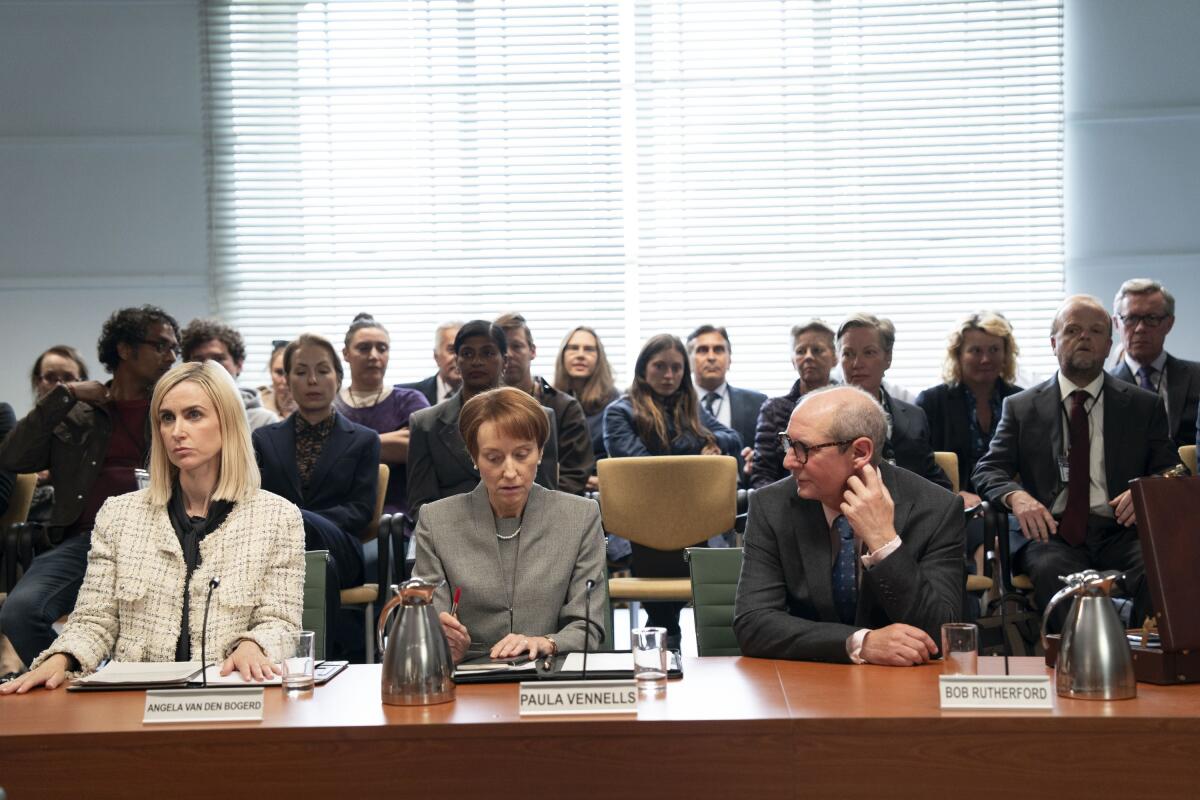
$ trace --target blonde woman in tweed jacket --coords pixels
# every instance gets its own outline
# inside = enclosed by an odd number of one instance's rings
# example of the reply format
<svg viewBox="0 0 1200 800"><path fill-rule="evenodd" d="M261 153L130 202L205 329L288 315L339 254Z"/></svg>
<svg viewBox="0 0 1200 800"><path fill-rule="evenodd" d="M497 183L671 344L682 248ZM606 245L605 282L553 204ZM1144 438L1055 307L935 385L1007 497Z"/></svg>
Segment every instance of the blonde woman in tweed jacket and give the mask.
<svg viewBox="0 0 1200 800"><path fill-rule="evenodd" d="M242 402L232 378L216 362L179 364L158 381L151 402L150 488L108 499L97 516L85 578L76 605L61 635L34 661L29 672L0 688L0 693L24 692L41 684L55 689L72 676L91 673L107 658L122 661L174 661L200 658L203 614L210 579L218 578L208 619L208 652L223 659L222 675L237 670L247 680L273 676L272 659L280 633L298 630L302 612L304 575L303 524L296 506L261 489Z"/></svg>

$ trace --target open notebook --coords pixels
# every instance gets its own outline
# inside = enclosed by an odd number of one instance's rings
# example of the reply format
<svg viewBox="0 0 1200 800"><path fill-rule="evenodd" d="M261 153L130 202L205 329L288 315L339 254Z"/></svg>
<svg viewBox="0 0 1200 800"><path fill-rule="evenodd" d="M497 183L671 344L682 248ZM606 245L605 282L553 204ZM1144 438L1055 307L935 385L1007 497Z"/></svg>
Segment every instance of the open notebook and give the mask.
<svg viewBox="0 0 1200 800"><path fill-rule="evenodd" d="M76 691L128 689L171 688L195 688L203 685L200 661L185 662L109 662L91 675L74 680L67 689ZM208 687L255 687L280 685L282 679L278 676L262 681L245 681L239 673L234 672L226 676L220 676L220 663L212 663L207 667ZM346 668L348 661L325 661L316 663L315 683L323 684Z"/></svg>

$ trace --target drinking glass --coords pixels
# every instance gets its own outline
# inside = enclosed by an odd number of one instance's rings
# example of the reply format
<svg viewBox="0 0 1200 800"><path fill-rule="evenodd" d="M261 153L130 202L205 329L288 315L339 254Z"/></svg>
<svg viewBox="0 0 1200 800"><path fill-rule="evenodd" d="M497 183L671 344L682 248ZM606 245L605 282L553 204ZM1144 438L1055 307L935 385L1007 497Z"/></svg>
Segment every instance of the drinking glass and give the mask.
<svg viewBox="0 0 1200 800"><path fill-rule="evenodd" d="M666 629L661 627L645 627L635 629L631 632L634 667L634 676L639 692L651 694L665 692L667 682Z"/></svg>
<svg viewBox="0 0 1200 800"><path fill-rule="evenodd" d="M314 655L315 633L311 631L282 632L279 639L280 659L278 666L281 673L282 686L289 695L298 694L312 690L315 684L315 668Z"/></svg>
<svg viewBox="0 0 1200 800"><path fill-rule="evenodd" d="M968 623L945 623L941 629L941 651L943 658L943 674L952 675L960 674L967 675L977 675L977 625Z"/></svg>

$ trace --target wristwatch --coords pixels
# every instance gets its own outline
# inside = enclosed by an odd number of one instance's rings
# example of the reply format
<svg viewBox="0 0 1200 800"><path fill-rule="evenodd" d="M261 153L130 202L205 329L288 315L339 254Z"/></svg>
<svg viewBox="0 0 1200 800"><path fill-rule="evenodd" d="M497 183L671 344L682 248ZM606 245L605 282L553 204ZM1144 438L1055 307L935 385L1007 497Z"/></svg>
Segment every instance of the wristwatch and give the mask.
<svg viewBox="0 0 1200 800"><path fill-rule="evenodd" d="M549 655L554 656L558 654L559 648L558 644L554 637L550 635L547 635L543 637L550 643L551 647L551 651Z"/></svg>

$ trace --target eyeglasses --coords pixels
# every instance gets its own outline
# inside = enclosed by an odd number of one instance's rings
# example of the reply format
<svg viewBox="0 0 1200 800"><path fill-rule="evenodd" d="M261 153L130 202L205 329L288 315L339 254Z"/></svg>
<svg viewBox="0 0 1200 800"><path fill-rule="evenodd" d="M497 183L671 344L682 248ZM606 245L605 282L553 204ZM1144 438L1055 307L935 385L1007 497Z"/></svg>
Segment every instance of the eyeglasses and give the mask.
<svg viewBox="0 0 1200 800"><path fill-rule="evenodd" d="M791 440L785 431L777 434L781 444L785 450L790 449L801 466L807 464L811 454L822 449L837 446L843 446L851 444L854 439L835 441L814 445L808 445L800 441Z"/></svg>
<svg viewBox="0 0 1200 800"><path fill-rule="evenodd" d="M159 355L164 355L169 352L178 357L181 352L181 348L177 343L164 341L160 341L142 340L141 344L153 347Z"/></svg>
<svg viewBox="0 0 1200 800"><path fill-rule="evenodd" d="M1139 323L1143 323L1149 328L1157 328L1172 315L1117 315L1123 325L1131 329L1135 329Z"/></svg>

